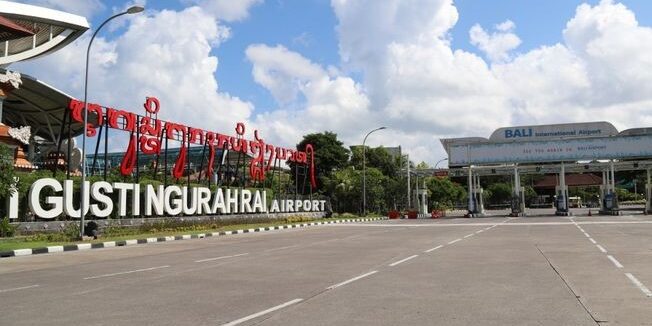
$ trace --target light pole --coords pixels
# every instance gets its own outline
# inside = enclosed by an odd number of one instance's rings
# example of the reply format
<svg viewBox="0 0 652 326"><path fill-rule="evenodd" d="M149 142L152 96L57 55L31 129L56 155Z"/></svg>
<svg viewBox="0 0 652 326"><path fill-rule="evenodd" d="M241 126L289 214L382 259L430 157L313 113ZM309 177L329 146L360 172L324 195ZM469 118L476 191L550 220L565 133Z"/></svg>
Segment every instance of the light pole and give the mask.
<svg viewBox="0 0 652 326"><path fill-rule="evenodd" d="M86 179L86 159L83 157L86 153L86 138L88 119L87 113L88 107L87 99L88 91L88 82L89 60L90 50L94 39L103 26L115 18L128 14L135 14L144 11L144 6L132 6L125 11L114 15L110 17L100 24L93 34L87 48L85 72L84 91L84 108L83 117L84 123L83 127L82 142L82 181L80 191L81 198L80 209L80 238L83 238L84 233L85 205L85 196L87 191L85 183ZM69 157L70 153L68 153Z"/></svg>
<svg viewBox="0 0 652 326"><path fill-rule="evenodd" d="M440 160L435 164L435 165L434 169L436 170L438 165L442 162L445 161L449 160L447 159L449 158L444 158Z"/></svg>
<svg viewBox="0 0 652 326"><path fill-rule="evenodd" d="M363 196L363 216L366 216L366 147L365 145L367 137L372 133L376 131L382 130L388 128L384 126L375 129L368 132L364 138L363 143Z"/></svg>

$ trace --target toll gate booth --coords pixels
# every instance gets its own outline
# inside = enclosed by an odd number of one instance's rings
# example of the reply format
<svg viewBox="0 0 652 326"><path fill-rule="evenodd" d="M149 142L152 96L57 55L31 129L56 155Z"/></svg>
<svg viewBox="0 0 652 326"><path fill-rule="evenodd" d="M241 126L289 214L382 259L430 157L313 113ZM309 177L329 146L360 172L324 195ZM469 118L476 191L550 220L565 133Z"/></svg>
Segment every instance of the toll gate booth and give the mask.
<svg viewBox="0 0 652 326"><path fill-rule="evenodd" d="M646 196L645 213L652 212L652 187L650 172L652 168L652 128L644 128L630 129L620 132L609 122L590 122L586 123L542 125L499 128L488 138L475 137L440 139L448 155L449 171L450 176L466 177L469 195L468 202L469 215L476 217L485 215L480 177L491 175L512 175L513 189L510 211L512 216L526 216L524 188L521 184L521 176L532 174L553 174L557 176L557 183L555 187L555 214L560 215L570 215L569 192L565 177L569 173L592 173L603 176L600 188L599 213L606 215L619 215L621 211L616 190L615 175L617 171L647 171Z"/></svg>

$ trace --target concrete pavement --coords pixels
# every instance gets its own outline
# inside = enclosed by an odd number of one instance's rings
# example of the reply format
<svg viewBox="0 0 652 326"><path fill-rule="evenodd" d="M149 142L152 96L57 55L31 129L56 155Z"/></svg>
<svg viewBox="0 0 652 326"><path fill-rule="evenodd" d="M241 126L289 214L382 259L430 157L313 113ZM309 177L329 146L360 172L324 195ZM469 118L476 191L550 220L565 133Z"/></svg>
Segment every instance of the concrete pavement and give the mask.
<svg viewBox="0 0 652 326"><path fill-rule="evenodd" d="M652 281L652 220L644 216L621 217L546 217L419 220L397 220L347 225L331 225L218 238L154 244L129 248L114 248L3 259L0 263L0 316L6 325L225 325L549 325L652 325L652 297L648 296Z"/></svg>

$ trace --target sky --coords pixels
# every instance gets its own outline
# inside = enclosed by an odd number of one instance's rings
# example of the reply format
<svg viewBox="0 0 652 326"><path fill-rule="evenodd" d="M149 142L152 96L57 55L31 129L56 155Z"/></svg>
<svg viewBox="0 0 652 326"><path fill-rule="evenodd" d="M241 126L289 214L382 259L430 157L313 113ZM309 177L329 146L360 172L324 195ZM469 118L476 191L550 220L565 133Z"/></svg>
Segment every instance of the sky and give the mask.
<svg viewBox="0 0 652 326"><path fill-rule="evenodd" d="M145 13L120 17L101 31L92 48L88 101L139 112L146 96L157 96L161 102L160 118L232 135L237 122L246 122L248 138L252 139L254 128L269 143L292 148L307 133L334 131L346 146L360 144L368 131L384 125L387 129L375 133L367 139L368 146L401 146L414 162L424 161L432 166L446 155L439 138L479 136L488 137L494 129L507 126L596 121L610 121L619 129L652 126L652 10L651 0L555 0L539 1L505 0L486 1L476 0L164 0L109 1L94 0L22 0L27 3L82 15L88 18L92 29L67 47L51 55L11 66L14 70L32 75L75 97L82 98L85 50L93 30L106 18L135 4L145 5ZM114 150L124 150L124 140L111 141Z"/></svg>

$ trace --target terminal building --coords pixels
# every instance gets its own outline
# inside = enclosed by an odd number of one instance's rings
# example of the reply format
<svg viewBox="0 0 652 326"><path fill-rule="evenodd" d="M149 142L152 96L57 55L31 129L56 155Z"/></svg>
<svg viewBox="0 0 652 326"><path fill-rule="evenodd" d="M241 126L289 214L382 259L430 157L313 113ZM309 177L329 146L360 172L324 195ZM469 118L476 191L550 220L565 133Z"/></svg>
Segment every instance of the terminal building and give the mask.
<svg viewBox="0 0 652 326"><path fill-rule="evenodd" d="M548 179L546 187L554 187L554 203L557 215L571 215L567 176L592 173L595 177L577 178L589 184L600 182L599 213L613 215L621 214L616 190L615 173L621 171L647 171L645 212L652 212L651 197L652 185L650 173L652 166L652 128L638 128L619 131L609 122L588 122L583 123L506 127L495 130L488 138L475 137L440 139L448 155L449 175L453 177L465 177L468 185L468 211L471 216L480 216L484 215L483 190L480 184L481 178L494 175L510 175L513 183L513 193L511 205L511 215L517 216L526 214L524 194L524 188L521 182L521 176L534 174L554 176L552 182Z"/></svg>

